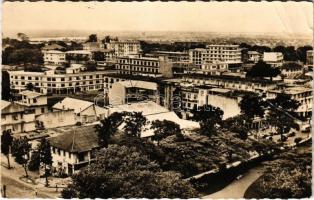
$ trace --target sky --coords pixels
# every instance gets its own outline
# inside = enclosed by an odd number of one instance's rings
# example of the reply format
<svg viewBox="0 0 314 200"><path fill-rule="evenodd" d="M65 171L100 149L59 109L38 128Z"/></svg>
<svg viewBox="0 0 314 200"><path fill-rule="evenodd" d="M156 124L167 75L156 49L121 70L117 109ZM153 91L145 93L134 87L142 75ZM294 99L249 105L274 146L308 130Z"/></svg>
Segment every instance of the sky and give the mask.
<svg viewBox="0 0 314 200"><path fill-rule="evenodd" d="M280 33L312 35L313 31L313 4L310 2L5 2L2 4L3 12L2 19L3 23L2 30L4 34L30 31L45 30L85 30L126 31L187 31L245 33Z"/></svg>

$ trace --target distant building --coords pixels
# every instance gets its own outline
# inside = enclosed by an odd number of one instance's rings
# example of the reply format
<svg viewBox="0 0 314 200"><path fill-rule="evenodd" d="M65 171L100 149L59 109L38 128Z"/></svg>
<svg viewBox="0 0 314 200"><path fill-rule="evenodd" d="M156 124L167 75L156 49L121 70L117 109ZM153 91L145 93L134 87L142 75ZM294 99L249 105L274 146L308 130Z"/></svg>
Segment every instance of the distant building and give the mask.
<svg viewBox="0 0 314 200"><path fill-rule="evenodd" d="M124 104L136 101L145 101L150 100L158 103L159 102L158 91L158 86L156 83L152 82L143 81L127 80L128 81L123 81L114 83L112 84L112 88L109 89L109 103L112 105L117 105Z"/></svg>
<svg viewBox="0 0 314 200"><path fill-rule="evenodd" d="M98 51L104 49L104 45L102 43L98 42L87 42L82 44L83 46L83 50L88 51Z"/></svg>
<svg viewBox="0 0 314 200"><path fill-rule="evenodd" d="M269 64L273 67L278 67L282 66L283 62L283 54L280 52L264 52L263 57L263 61L267 63L268 64Z"/></svg>
<svg viewBox="0 0 314 200"><path fill-rule="evenodd" d="M262 60L262 54L256 51L248 51L248 61L250 61L256 63L261 60Z"/></svg>
<svg viewBox="0 0 314 200"><path fill-rule="evenodd" d="M148 54L145 54L146 57L152 57L157 58L162 57L166 57L173 62L188 61L189 61L189 53L187 52L181 52L165 51L153 51Z"/></svg>
<svg viewBox="0 0 314 200"><path fill-rule="evenodd" d="M303 74L304 71L302 66L300 64L292 62L288 62L290 63L284 63L282 67L281 68L281 74L284 75L285 78L294 78L299 76Z"/></svg>
<svg viewBox="0 0 314 200"><path fill-rule="evenodd" d="M98 121L104 119L107 115L107 110L104 108L95 105L95 103L87 101L83 101L83 100L66 97L66 98L61 101L57 103L52 107L54 112L55 111L59 111L64 110L62 111L72 110L74 111L75 117L76 122L79 122L83 124Z"/></svg>
<svg viewBox="0 0 314 200"><path fill-rule="evenodd" d="M306 64L312 66L313 66L313 50L308 50L306 53Z"/></svg>
<svg viewBox="0 0 314 200"><path fill-rule="evenodd" d="M229 64L239 64L242 62L241 59L241 50L239 46L240 45L216 45L212 44L210 45L206 45L206 48L198 48L189 50L190 60L192 62L197 66L201 67L200 66L205 63L220 62L225 62Z"/></svg>
<svg viewBox="0 0 314 200"><path fill-rule="evenodd" d="M110 41L110 43L107 43L107 49L114 50L116 56L124 56L133 55L137 55L141 54L141 46L139 41L127 40L125 41Z"/></svg>
<svg viewBox="0 0 314 200"><path fill-rule="evenodd" d="M115 69L121 74L140 75L144 76L159 77L163 76L166 77L172 77L173 73L172 70L173 64L170 60L162 58L149 58L143 57L139 58L135 57L129 57L131 56L127 57L119 57L117 58L117 62L115 66Z"/></svg>
<svg viewBox="0 0 314 200"><path fill-rule="evenodd" d="M33 110L35 114L35 115L39 115L48 112L47 98L44 94L32 91L26 90L19 93L20 97L20 100L17 101L18 104L26 106L29 110Z"/></svg>
<svg viewBox="0 0 314 200"><path fill-rule="evenodd" d="M96 156L96 151L99 147L98 135L94 126L87 126L83 127L75 128L67 132L57 136L49 138L50 146L51 144L52 160L52 173L58 175L71 175L78 172L81 168L89 164L95 160Z"/></svg>
<svg viewBox="0 0 314 200"><path fill-rule="evenodd" d="M45 65L58 65L56 66L62 65L66 63L66 56L65 52L60 51L56 50L49 50L44 52L44 61Z"/></svg>
<svg viewBox="0 0 314 200"><path fill-rule="evenodd" d="M7 101L1 100L1 131L8 130L12 132L12 133L16 133L27 132L35 130L35 114L31 111L28 110L26 106L20 105L16 103Z"/></svg>
<svg viewBox="0 0 314 200"><path fill-rule="evenodd" d="M60 45L56 44L52 44L50 45L46 45L46 46L42 48L42 52L54 50L63 51L67 50L66 49L66 48Z"/></svg>

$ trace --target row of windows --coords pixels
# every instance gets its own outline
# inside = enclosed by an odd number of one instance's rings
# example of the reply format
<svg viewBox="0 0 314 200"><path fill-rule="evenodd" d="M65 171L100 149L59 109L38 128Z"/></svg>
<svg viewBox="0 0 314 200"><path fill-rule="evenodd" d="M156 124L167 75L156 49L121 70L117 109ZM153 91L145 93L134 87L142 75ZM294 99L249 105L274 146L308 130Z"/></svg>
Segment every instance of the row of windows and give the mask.
<svg viewBox="0 0 314 200"><path fill-rule="evenodd" d="M148 67L137 67L133 66L121 65L122 66L117 65L116 68L116 69L129 70L133 71L146 72L159 73L159 70L157 69L152 68Z"/></svg>
<svg viewBox="0 0 314 200"><path fill-rule="evenodd" d="M119 59L118 62L120 64L133 64L137 65L152 66L157 66L155 67L159 66L159 63L156 61L149 61L135 60Z"/></svg>

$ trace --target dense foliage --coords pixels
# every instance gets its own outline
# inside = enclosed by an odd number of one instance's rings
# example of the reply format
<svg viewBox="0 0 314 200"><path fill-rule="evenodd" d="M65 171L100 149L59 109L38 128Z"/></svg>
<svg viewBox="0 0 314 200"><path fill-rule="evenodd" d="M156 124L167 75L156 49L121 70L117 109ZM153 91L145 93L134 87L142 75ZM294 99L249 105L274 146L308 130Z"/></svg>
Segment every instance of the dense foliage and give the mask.
<svg viewBox="0 0 314 200"><path fill-rule="evenodd" d="M257 180L254 184L255 198L278 198L284 199L293 198L307 198L311 196L312 192L311 193L312 167L312 156L310 151L305 153L290 152L283 154L277 159L274 161L269 163L267 168L263 176ZM252 196L248 198L254 198L254 196Z"/></svg>
<svg viewBox="0 0 314 200"><path fill-rule="evenodd" d="M63 198L71 198L75 197L82 198L188 198L197 197L198 194L188 182L182 180L179 174L170 171L166 172L161 171L157 163L150 160L147 156L143 155L131 147L113 145L104 150L99 153L96 163L94 163L82 170L76 175L73 178L73 183L61 193Z"/></svg>

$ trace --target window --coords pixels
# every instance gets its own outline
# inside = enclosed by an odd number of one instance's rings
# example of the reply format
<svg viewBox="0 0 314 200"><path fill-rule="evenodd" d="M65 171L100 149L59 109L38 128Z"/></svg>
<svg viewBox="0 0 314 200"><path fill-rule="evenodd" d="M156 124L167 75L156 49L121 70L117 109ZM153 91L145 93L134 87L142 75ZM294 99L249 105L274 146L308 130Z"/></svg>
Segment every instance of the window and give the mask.
<svg viewBox="0 0 314 200"><path fill-rule="evenodd" d="M66 79L62 78L61 77L61 81L64 81Z"/></svg>
<svg viewBox="0 0 314 200"><path fill-rule="evenodd" d="M68 156L69 154L69 158L71 158L71 153L69 151Z"/></svg>
<svg viewBox="0 0 314 200"><path fill-rule="evenodd" d="M49 77L48 76L47 81L51 81L51 78Z"/></svg>
<svg viewBox="0 0 314 200"><path fill-rule="evenodd" d="M30 77L28 77L28 80L32 80L32 78Z"/></svg>
<svg viewBox="0 0 314 200"><path fill-rule="evenodd" d="M44 113L45 112L45 108L41 108L41 113Z"/></svg>
<svg viewBox="0 0 314 200"><path fill-rule="evenodd" d="M66 152L64 150L63 152L63 156L66 156Z"/></svg>
<svg viewBox="0 0 314 200"><path fill-rule="evenodd" d="M56 148L54 147L52 147L52 152L55 153L56 152Z"/></svg>
<svg viewBox="0 0 314 200"><path fill-rule="evenodd" d="M33 99L33 103L37 103L37 99Z"/></svg>
<svg viewBox="0 0 314 200"><path fill-rule="evenodd" d="M60 154L61 156L61 150L59 148L57 151L59 156Z"/></svg>

